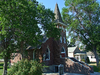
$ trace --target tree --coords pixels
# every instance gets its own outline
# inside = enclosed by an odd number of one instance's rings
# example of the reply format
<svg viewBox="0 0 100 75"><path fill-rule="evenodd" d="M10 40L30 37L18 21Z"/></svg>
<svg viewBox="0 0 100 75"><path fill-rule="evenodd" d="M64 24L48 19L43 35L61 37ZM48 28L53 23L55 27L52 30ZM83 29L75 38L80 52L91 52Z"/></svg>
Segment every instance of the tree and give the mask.
<svg viewBox="0 0 100 75"><path fill-rule="evenodd" d="M86 49L89 50L91 50L94 54L96 58L97 64L98 66L99 62L97 52L97 47L100 43L100 37L99 39L100 35L100 7L96 0L65 0L65 6L67 7L64 7L62 12L64 21L65 21L68 26L69 31L74 33L75 35L75 37L76 35L85 46L86 44Z"/></svg>
<svg viewBox="0 0 100 75"><path fill-rule="evenodd" d="M67 46L70 47L75 47L75 43L76 41L72 39L74 38L70 38L70 41L66 39L67 41Z"/></svg>
<svg viewBox="0 0 100 75"><path fill-rule="evenodd" d="M25 60L21 60L20 62L14 64L11 68L7 75L42 75L42 71L44 67L42 64L37 61L33 60L30 60L30 61L26 59Z"/></svg>
<svg viewBox="0 0 100 75"><path fill-rule="evenodd" d="M40 26L41 24L42 30L44 30L46 35L48 36L46 37L59 37L59 35L60 31L56 28L56 26L54 22L52 22L54 19L54 13L49 9L45 9L44 5L38 4L39 3L35 0L30 1L32 0L1 0L0 3L0 53L4 59L4 70L3 75L6 75L7 71L7 63L9 58L10 60L11 54L12 53L16 51L16 49L20 50L21 54L22 52L22 57L24 56L23 53L25 50L27 45L35 46L41 43L40 41L39 43L39 38L40 40L43 36L41 35L42 33ZM56 33L53 33L54 32Z"/></svg>

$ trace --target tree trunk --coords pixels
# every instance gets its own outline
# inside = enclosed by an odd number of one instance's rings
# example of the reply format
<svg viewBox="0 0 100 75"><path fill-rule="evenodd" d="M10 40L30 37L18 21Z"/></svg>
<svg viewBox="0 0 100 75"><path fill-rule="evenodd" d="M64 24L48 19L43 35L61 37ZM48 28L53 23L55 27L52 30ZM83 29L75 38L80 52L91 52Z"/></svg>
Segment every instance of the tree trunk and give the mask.
<svg viewBox="0 0 100 75"><path fill-rule="evenodd" d="M96 59L97 67L99 65L99 61L98 56L96 51L96 47L93 47L93 51Z"/></svg>
<svg viewBox="0 0 100 75"><path fill-rule="evenodd" d="M23 40L21 43L21 49L20 47L21 51L22 59L24 58L24 54L23 51L24 53L23 46L24 48L23 44Z"/></svg>
<svg viewBox="0 0 100 75"><path fill-rule="evenodd" d="M7 65L8 59L6 58L8 57L4 58L4 62L3 69L3 75L7 75Z"/></svg>

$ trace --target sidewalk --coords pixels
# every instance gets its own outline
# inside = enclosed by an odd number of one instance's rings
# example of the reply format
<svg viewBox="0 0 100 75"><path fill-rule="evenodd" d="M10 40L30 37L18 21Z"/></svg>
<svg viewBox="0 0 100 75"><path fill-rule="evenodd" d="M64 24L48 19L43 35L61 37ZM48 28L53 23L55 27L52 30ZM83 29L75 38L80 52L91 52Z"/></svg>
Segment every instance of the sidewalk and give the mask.
<svg viewBox="0 0 100 75"><path fill-rule="evenodd" d="M64 75L84 75L86 74L82 74L72 73L64 73ZM59 73L44 73L41 75L59 75ZM93 72L95 73L90 73L90 75L100 75L100 72Z"/></svg>
<svg viewBox="0 0 100 75"><path fill-rule="evenodd" d="M83 75L85 74L81 74L73 73L66 73L63 75Z"/></svg>
<svg viewBox="0 0 100 75"><path fill-rule="evenodd" d="M63 75L84 75L86 74L82 74L72 73L66 73ZM90 75L100 75L100 72L93 72L95 73L90 73Z"/></svg>
<svg viewBox="0 0 100 75"><path fill-rule="evenodd" d="M100 75L100 72L93 72L95 73L90 73L90 75Z"/></svg>

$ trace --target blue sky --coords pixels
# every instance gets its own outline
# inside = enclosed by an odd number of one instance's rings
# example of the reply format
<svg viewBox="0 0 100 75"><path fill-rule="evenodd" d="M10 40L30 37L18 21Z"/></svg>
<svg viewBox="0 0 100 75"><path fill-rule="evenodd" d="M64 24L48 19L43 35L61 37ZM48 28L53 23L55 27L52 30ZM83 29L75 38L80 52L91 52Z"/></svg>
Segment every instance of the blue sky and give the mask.
<svg viewBox="0 0 100 75"><path fill-rule="evenodd" d="M46 8L50 8L53 12L54 11L56 3L58 3L58 4L60 11L61 13L61 11L64 6L64 0L37 0L38 2L43 4Z"/></svg>
<svg viewBox="0 0 100 75"><path fill-rule="evenodd" d="M64 5L65 1L63 0L37 0L38 2L43 4L46 8L50 8L53 12L54 11L56 3L58 3L58 5L61 13L63 7L66 5ZM99 3L100 5L100 0L97 0Z"/></svg>

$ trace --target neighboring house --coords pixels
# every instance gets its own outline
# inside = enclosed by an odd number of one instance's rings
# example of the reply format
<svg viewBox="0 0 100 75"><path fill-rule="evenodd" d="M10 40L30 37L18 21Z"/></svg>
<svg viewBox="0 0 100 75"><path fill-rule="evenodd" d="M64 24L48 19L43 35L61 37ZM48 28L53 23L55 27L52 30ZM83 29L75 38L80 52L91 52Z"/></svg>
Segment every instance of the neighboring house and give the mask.
<svg viewBox="0 0 100 75"><path fill-rule="evenodd" d="M83 59L86 59L86 52L82 51L80 51L78 47L68 47L68 57L73 57L80 61Z"/></svg>
<svg viewBox="0 0 100 75"><path fill-rule="evenodd" d="M89 58L90 62L96 62L96 59L94 54L92 53L94 52L89 51L88 53L87 51L87 55Z"/></svg>
<svg viewBox="0 0 100 75"><path fill-rule="evenodd" d="M4 59L0 59L0 62L4 62Z"/></svg>

